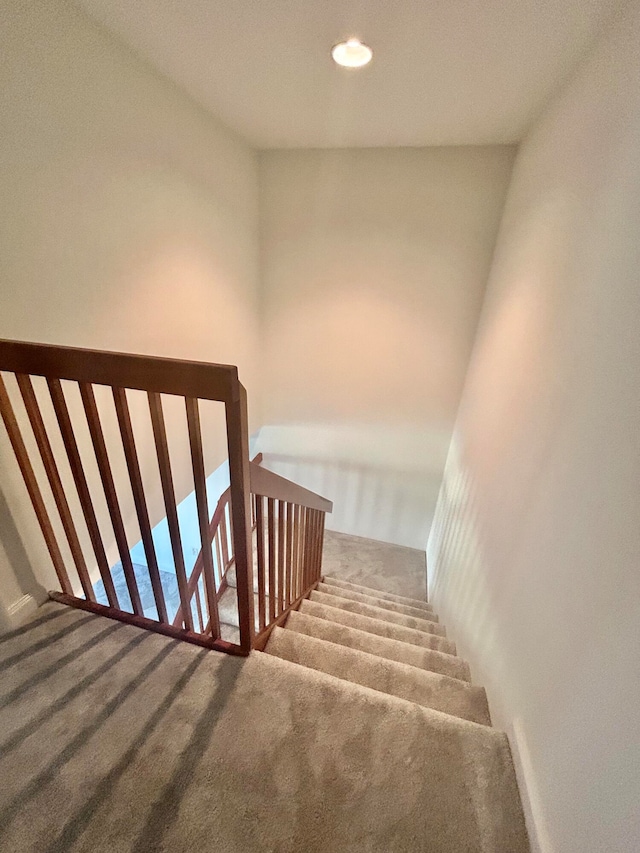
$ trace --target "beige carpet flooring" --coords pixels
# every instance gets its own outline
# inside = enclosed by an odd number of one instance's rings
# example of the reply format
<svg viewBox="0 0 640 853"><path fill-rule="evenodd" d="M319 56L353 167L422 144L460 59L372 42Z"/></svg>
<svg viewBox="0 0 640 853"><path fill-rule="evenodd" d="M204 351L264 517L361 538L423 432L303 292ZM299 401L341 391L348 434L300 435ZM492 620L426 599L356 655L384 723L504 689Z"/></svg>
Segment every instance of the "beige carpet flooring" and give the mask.
<svg viewBox="0 0 640 853"><path fill-rule="evenodd" d="M507 738L491 727L483 689L471 684L468 666L454 655L448 639L423 627L440 625L424 600L407 597L397 577L385 587L375 572L373 588L361 589L342 574L327 578L322 596L333 603L307 601L272 638L266 651L242 659L215 653L52 603L44 606L35 621L0 639L0 848L12 852L92 851L271 853L525 853L529 850Z"/></svg>

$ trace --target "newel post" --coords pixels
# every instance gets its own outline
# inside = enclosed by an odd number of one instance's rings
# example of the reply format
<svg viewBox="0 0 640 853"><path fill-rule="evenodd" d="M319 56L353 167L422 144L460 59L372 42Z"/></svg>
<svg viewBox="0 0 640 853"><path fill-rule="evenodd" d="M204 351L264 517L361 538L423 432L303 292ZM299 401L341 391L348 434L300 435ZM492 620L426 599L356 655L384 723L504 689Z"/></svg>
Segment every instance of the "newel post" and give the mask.
<svg viewBox="0 0 640 853"><path fill-rule="evenodd" d="M226 422L230 479L232 533L235 559L240 638L240 644L244 652L248 654L253 646L255 627L253 585L253 559L250 496L249 440L246 391L240 382L236 382L234 397L226 402Z"/></svg>

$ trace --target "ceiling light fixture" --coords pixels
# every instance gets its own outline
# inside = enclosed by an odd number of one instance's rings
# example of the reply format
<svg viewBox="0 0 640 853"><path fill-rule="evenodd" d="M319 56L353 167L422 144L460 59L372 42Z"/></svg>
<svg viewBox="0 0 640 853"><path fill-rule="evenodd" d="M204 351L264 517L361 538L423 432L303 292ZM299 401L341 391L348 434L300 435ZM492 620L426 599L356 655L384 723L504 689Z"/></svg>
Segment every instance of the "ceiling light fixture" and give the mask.
<svg viewBox="0 0 640 853"><path fill-rule="evenodd" d="M358 38L351 38L346 41L338 43L332 48L331 53L333 60L340 66L351 68L358 68L366 65L372 60L372 51L370 47L364 44Z"/></svg>

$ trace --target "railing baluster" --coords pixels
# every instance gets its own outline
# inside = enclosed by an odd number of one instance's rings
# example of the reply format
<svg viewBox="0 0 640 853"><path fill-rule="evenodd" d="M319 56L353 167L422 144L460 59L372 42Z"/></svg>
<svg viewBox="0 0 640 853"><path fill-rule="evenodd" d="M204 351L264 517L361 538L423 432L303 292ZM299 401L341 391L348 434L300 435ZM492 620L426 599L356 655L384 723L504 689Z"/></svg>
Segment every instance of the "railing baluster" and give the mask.
<svg viewBox="0 0 640 853"><path fill-rule="evenodd" d="M199 584L195 588L196 606L200 633L203 633L204 625L203 614L201 600Z"/></svg>
<svg viewBox="0 0 640 853"><path fill-rule="evenodd" d="M113 387L112 392L127 466L139 525L158 616L159 622L168 622L167 610L161 582L144 488L135 442L125 388Z"/></svg>
<svg viewBox="0 0 640 853"><path fill-rule="evenodd" d="M288 502L287 503L287 582L286 603L287 607L293 602L293 570L294 548L295 522L294 505Z"/></svg>
<svg viewBox="0 0 640 853"><path fill-rule="evenodd" d="M231 502L231 495L229 490L227 507L228 519L228 537L227 542L229 553L228 561L225 565L230 567L230 564L235 563L235 557L233 539L233 510Z"/></svg>
<svg viewBox="0 0 640 853"><path fill-rule="evenodd" d="M310 569L309 586L316 581L317 552L319 545L318 537L319 521L321 513L317 510L313 510L313 515L314 523L313 528L312 551L312 555Z"/></svg>
<svg viewBox="0 0 640 853"><path fill-rule="evenodd" d="M68 594L72 594L72 588L53 528L24 443L6 388L3 378L0 374L0 413L5 424L6 430L33 506L58 578L62 591Z"/></svg>
<svg viewBox="0 0 640 853"><path fill-rule="evenodd" d="M312 582L314 561L315 543L315 511L309 508L308 513L307 547L306 570L304 585L305 589L308 589Z"/></svg>
<svg viewBox="0 0 640 853"><path fill-rule="evenodd" d="M312 572L313 546L314 514L313 509L307 508L305 530L305 559L303 579L303 590L307 590L310 584L310 580Z"/></svg>
<svg viewBox="0 0 640 853"><path fill-rule="evenodd" d="M220 540L222 552L222 558L223 564L222 575L226 572L229 561L229 535L230 523L228 527L228 514L229 506L228 502L223 512L220 528L221 531Z"/></svg>
<svg viewBox="0 0 640 853"><path fill-rule="evenodd" d="M302 549L301 544L303 528L302 521L302 507L295 505L295 519L294 570L294 594L291 601L296 600L300 594L300 570L302 554Z"/></svg>
<svg viewBox="0 0 640 853"><path fill-rule="evenodd" d="M322 540L322 521L324 517L324 513L316 510L316 518L314 542L314 550L313 571L312 582L319 580L321 573Z"/></svg>
<svg viewBox="0 0 640 853"><path fill-rule="evenodd" d="M44 467L59 514L61 521L84 593L88 600L95 601L95 596L84 557L68 502L64 490L57 465L30 377L26 374L17 374L16 378Z"/></svg>
<svg viewBox="0 0 640 853"><path fill-rule="evenodd" d="M185 398L188 427L199 527L201 546L205 593L214 638L220 637L219 621L210 534L209 529L209 514L206 490L206 481L198 402L196 398Z"/></svg>
<svg viewBox="0 0 640 853"><path fill-rule="evenodd" d="M282 613L285 608L285 598L284 594L285 576L285 543L286 519L283 500L278 500L278 519L277 536L278 540L277 549L278 598L278 616Z"/></svg>
<svg viewBox="0 0 640 853"><path fill-rule="evenodd" d="M269 596L269 621L272 622L276 619L276 574L275 533L274 506L274 498L267 498L267 524L268 546L268 574Z"/></svg>
<svg viewBox="0 0 640 853"><path fill-rule="evenodd" d="M303 523L303 557L301 571L301 594L307 589L307 577L309 569L310 545L310 516L311 510L305 507L303 510L304 525Z"/></svg>
<svg viewBox="0 0 640 853"><path fill-rule="evenodd" d="M103 542L80 455L60 380L48 377L47 382L54 409L74 480L98 567L104 586L109 605L113 608L119 609L118 600L105 551Z"/></svg>
<svg viewBox="0 0 640 853"><path fill-rule="evenodd" d="M294 505L294 534L293 557L293 572L292 595L292 602L295 601L299 593L299 582L300 544L300 505Z"/></svg>
<svg viewBox="0 0 640 853"><path fill-rule="evenodd" d="M182 620L187 631L193 631L193 625L187 587L186 573L180 533L165 425L160 394L153 392L148 392L148 398L161 482L179 593L182 612Z"/></svg>
<svg viewBox="0 0 640 853"><path fill-rule="evenodd" d="M321 514L318 533L319 541L317 559L316 576L316 580L320 579L322 575L322 562L323 546L324 530L326 514L323 512Z"/></svg>
<svg viewBox="0 0 640 853"><path fill-rule="evenodd" d="M310 562L309 569L308 586L315 582L316 578L317 548L318 550L318 538L319 520L320 512L316 510L312 510L312 517L311 541L310 556Z"/></svg>
<svg viewBox="0 0 640 853"><path fill-rule="evenodd" d="M92 385L84 383L79 383L80 390L92 442L117 545L134 614L143 616L143 611L128 544L105 442Z"/></svg>
<svg viewBox="0 0 640 853"><path fill-rule="evenodd" d="M310 545L310 509L304 506L303 511L303 541L302 554L303 554L301 570L301 594L307 589L307 577L309 569Z"/></svg>
<svg viewBox="0 0 640 853"><path fill-rule="evenodd" d="M257 539L257 570L258 592L258 608L259 630L262 631L266 625L265 600L265 563L264 516L263 512L264 508L263 497L256 495L255 500L256 533Z"/></svg>
<svg viewBox="0 0 640 853"><path fill-rule="evenodd" d="M282 514L282 524L284 532L283 541L283 575L282 598L282 610L284 611L288 605L288 577L289 573L288 569L289 565L288 561L289 551L289 507L288 502L281 502Z"/></svg>
<svg viewBox="0 0 640 853"><path fill-rule="evenodd" d="M219 528L214 535L213 545L215 548L216 560L218 565L219 575L218 583L216 588L219 590L223 583L225 576L225 567L223 564L223 559L221 555L221 536Z"/></svg>
<svg viewBox="0 0 640 853"><path fill-rule="evenodd" d="M300 577L300 595L306 590L306 577L308 569L309 545L309 509L305 507L302 510L303 521L302 532L302 555Z"/></svg>

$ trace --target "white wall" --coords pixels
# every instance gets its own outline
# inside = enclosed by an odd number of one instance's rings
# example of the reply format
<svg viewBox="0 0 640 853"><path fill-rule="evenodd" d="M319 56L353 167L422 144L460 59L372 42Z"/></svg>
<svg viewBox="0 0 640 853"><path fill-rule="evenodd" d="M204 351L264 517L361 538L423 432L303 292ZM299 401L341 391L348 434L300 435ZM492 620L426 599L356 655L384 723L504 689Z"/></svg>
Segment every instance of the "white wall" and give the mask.
<svg viewBox="0 0 640 853"><path fill-rule="evenodd" d="M487 302L469 372L428 551L431 597L478 681L487 686L494 723L509 730L537 849L550 853L629 853L640 849L640 193L640 5L636 2L598 44L574 77L536 123L519 151L489 285Z"/></svg>
<svg viewBox="0 0 640 853"><path fill-rule="evenodd" d="M252 425L259 425L258 372L258 210L257 157L252 150L68 2L38 3L10 0L2 8L1 46L0 223L0 337L237 364L249 396ZM52 585L33 514L3 431L0 427L0 463L8 517L0 530L18 529L42 583ZM22 576L10 580L9 557L0 557L0 603L9 606L30 583L24 559L13 567ZM131 401L139 428L145 472L152 477L155 461L144 400ZM206 421L210 471L226 456L218 414ZM192 488L181 461L187 449L177 438L173 447L178 499ZM123 456L118 453L115 419L105 412L116 474L126 479ZM184 411L168 404L168 422L184 427ZM131 498L125 490L121 496L127 521L134 520ZM164 516L157 482L152 517ZM129 531L132 543L140 538L134 523ZM116 557L111 537L108 552Z"/></svg>
<svg viewBox="0 0 640 853"><path fill-rule="evenodd" d="M259 443L267 465L334 500L334 514L326 521L332 529L422 548L426 539L473 339L514 154L512 147L275 151L260 154L261 255L264 329L264 424Z"/></svg>

